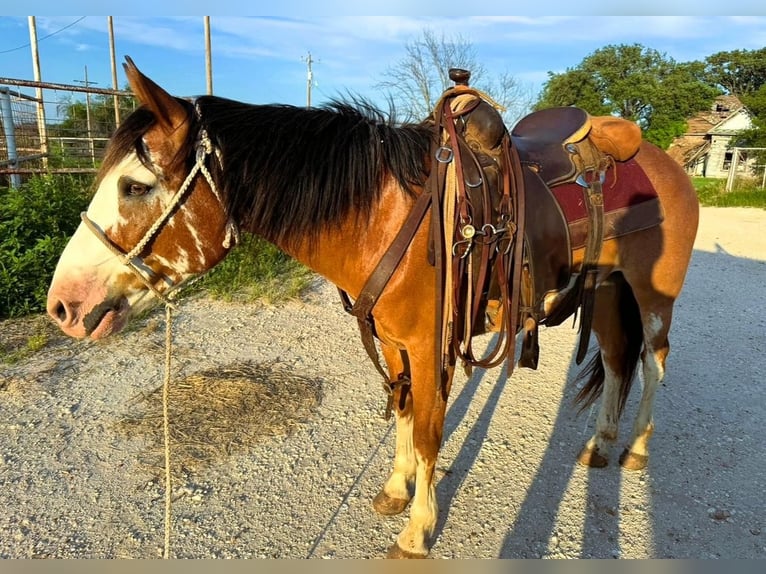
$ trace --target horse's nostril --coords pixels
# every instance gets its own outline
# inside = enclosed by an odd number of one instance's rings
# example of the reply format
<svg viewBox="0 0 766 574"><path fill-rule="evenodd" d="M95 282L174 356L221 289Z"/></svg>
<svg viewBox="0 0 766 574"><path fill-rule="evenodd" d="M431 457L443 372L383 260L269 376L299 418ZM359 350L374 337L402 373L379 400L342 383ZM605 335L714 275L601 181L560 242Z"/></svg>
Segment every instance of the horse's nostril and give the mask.
<svg viewBox="0 0 766 574"><path fill-rule="evenodd" d="M67 316L66 308L63 302L58 302L54 309L53 313L58 320L62 323L66 322Z"/></svg>

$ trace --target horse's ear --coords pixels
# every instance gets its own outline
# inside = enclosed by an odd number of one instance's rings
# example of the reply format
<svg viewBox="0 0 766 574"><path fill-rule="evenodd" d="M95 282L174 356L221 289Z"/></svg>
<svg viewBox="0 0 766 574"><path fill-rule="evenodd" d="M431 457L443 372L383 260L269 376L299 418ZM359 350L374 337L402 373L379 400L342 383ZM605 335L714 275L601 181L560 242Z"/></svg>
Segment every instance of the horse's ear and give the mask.
<svg viewBox="0 0 766 574"><path fill-rule="evenodd" d="M130 57L126 56L126 61L123 65L127 78L133 92L141 104L145 105L155 116L159 126L168 136L173 135L174 139L179 136L178 131L188 120L187 111L175 98L146 76L140 72Z"/></svg>

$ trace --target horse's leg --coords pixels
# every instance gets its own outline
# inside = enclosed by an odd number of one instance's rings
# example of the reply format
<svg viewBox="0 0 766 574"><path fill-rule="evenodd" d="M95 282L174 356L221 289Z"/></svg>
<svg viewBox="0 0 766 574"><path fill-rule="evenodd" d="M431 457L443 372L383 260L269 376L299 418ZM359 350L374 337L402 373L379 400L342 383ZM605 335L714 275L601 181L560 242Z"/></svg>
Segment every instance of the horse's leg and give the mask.
<svg viewBox="0 0 766 574"><path fill-rule="evenodd" d="M413 446L412 425L412 403L411 396L407 393L405 408L401 410L399 408L402 389L398 385L394 392L393 402L396 421L396 433L394 463L392 472L381 490L373 500L373 508L382 515L395 515L401 513L406 507L411 499L415 483L415 475L417 465ZM404 370L401 352L397 348L391 345L382 344L381 346L391 378L395 381Z"/></svg>
<svg viewBox="0 0 766 574"><path fill-rule="evenodd" d="M663 306L654 306L641 312L643 326L644 348L642 355L643 390L629 444L620 455L620 464L625 468L632 470L640 470L646 467L648 460L648 443L653 433L654 428L653 417L653 406L656 391L664 376L665 370L665 363L669 350L668 334L672 315L672 301Z"/></svg>
<svg viewBox="0 0 766 574"><path fill-rule="evenodd" d="M600 346L600 356L595 357L590 369L591 377L585 388L603 385L601 401L597 416L595 433L583 448L578 456L578 462L584 465L594 467L605 467L608 463L608 451L617 438L621 411L621 404L629 391L641 344L640 326L636 305L631 293L623 291L631 289L618 274L599 287L596 296L593 323L593 330Z"/></svg>
<svg viewBox="0 0 766 574"><path fill-rule="evenodd" d="M643 351L641 356L643 365L643 390L630 441L620 458L620 464L626 469L637 470L645 468L648 462L648 443L654 430L653 409L655 393L665 374L665 364L669 351L668 335L671 325L674 303L681 291L691 255L696 226L691 226L682 218L687 217L692 220L696 215L694 199L691 206L672 210L668 206L663 230L649 230L642 244L631 252L644 254L644 258L633 261L626 256L623 273L632 290L639 309L642 327ZM646 272L646 254L653 247L654 251L651 256L654 260L650 273Z"/></svg>
<svg viewBox="0 0 766 574"><path fill-rule="evenodd" d="M446 406L446 399L453 372L450 368L448 375L448 382L444 393L436 382L432 355L418 356L413 353L410 357L413 380L411 392L412 408L412 433L415 458L417 464L415 476L415 492L411 503L409 520L406 526L400 533L395 544L388 551L388 558L425 558L429 551L429 541L436 524L438 513L438 506L434 481L434 471L441 443Z"/></svg>
<svg viewBox="0 0 766 574"><path fill-rule="evenodd" d="M629 444L620 457L622 467L635 470L645 468L648 461L648 443L654 429L652 413L655 393L665 374L665 363L669 350L668 334L671 324L673 306L682 289L692 252L697 229L699 207L697 195L688 177L679 166L658 148L645 144L636 157L648 176L654 183L664 207L665 219L659 227L626 236L620 264L625 277L632 289L640 311L644 349L642 354L643 368L643 391Z"/></svg>

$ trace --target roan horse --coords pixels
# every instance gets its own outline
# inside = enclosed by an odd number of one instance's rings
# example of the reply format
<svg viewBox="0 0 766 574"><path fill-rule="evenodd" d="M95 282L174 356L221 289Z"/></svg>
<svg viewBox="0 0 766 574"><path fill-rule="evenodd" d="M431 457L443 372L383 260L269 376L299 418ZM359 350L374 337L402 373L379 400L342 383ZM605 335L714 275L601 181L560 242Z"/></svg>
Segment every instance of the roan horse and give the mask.
<svg viewBox="0 0 766 574"><path fill-rule="evenodd" d="M437 142L434 116L422 123L394 126L369 105L341 103L310 109L281 105L250 105L212 96L200 97L193 103L173 97L145 76L128 59L125 68L130 85L142 106L126 119L112 137L97 182L96 192L81 224L61 256L48 294L48 312L64 332L75 337L103 338L120 330L135 315L191 278L208 271L226 256L241 231L259 234L316 271L357 301L379 262L407 224L412 231L368 304L368 330L377 338L389 372L389 406L396 414L396 447L392 472L372 504L383 515L400 514L411 502L410 519L389 550L390 557L425 557L437 519L434 471L441 441L447 398L459 352L448 350L439 369L445 331L434 326L443 318L442 302L432 231L437 205L418 204L431 174L459 157L457 146ZM618 432L618 423L639 358L643 365L644 388L630 441L619 460L625 468L642 469L647 463L655 391L664 374L673 305L682 288L697 228L698 202L688 177L664 152L644 141L632 158L654 188L663 216L657 224L614 237L606 233L589 261L594 290L592 325L599 347L589 367L589 379L579 397L587 404L602 396L595 433L579 455L580 463L603 467ZM505 234L492 253L516 251L519 209L506 201L505 228L461 226L459 240L450 248L460 266L475 235ZM511 340L522 327L528 340L559 299L546 297L540 314L532 311L528 299L498 312L513 313ZM515 265L513 289L501 292L522 297L530 281L530 267ZM584 270L588 247L571 242L565 255L573 271ZM527 234L535 229L534 214L545 210L527 194ZM548 162L544 156L535 168L533 161L512 164L514 170L539 171ZM422 217L411 224L413 205L420 205ZM509 175L494 182L507 190ZM465 121L453 117L453 127Z"/></svg>

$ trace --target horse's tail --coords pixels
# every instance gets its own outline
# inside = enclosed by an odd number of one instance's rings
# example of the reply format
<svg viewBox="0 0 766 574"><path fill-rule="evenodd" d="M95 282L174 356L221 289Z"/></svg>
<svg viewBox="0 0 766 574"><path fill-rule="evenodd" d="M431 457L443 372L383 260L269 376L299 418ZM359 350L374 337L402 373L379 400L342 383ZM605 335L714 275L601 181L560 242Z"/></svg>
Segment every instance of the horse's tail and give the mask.
<svg viewBox="0 0 766 574"><path fill-rule="evenodd" d="M620 380L618 402L621 415L630 392L634 378L643 343L643 327L637 301L630 286L620 273L616 273L611 278L617 290L617 303L616 308L610 311L619 317L622 329L624 349L624 355L621 370L618 374ZM575 403L581 403L580 413L591 405L602 395L605 373L601 353L597 350L578 376L575 382L586 381L575 399Z"/></svg>

